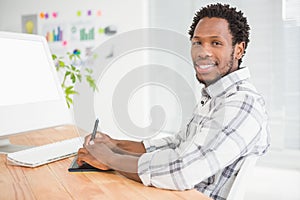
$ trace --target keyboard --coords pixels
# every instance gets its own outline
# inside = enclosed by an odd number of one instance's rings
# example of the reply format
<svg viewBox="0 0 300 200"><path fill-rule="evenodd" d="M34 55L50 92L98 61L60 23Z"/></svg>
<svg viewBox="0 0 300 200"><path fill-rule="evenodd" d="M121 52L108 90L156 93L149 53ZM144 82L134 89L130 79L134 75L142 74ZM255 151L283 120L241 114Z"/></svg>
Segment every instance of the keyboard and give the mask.
<svg viewBox="0 0 300 200"><path fill-rule="evenodd" d="M61 141L40 146L38 146L27 149L12 153L7 154L7 160L13 164L29 167L35 167L66 158L77 154L78 149L81 148L84 141L84 137L75 137L77 138L73 138Z"/></svg>

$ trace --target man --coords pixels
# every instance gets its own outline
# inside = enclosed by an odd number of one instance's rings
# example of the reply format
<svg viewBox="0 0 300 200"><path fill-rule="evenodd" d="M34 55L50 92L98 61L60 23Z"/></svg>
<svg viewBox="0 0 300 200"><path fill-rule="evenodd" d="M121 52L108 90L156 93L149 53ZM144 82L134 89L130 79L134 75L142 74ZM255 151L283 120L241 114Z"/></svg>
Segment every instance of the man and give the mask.
<svg viewBox="0 0 300 200"><path fill-rule="evenodd" d="M203 8L196 13L189 31L191 42L191 53L197 78L204 86L200 103L195 110L192 118L185 130L172 137L155 140L151 139L138 142L111 139L108 135L99 133L97 138L89 145L90 136L86 137L85 147L78 151L78 164L85 162L102 169L114 169L127 177L140 182L146 185L169 189L182 190L194 188L214 199L226 199L233 182L245 158L251 154L261 155L265 153L269 145L269 138L267 124L267 116L265 112L264 101L249 81L249 70L240 66L241 62L249 41L249 26L243 13L228 5L214 4Z"/></svg>

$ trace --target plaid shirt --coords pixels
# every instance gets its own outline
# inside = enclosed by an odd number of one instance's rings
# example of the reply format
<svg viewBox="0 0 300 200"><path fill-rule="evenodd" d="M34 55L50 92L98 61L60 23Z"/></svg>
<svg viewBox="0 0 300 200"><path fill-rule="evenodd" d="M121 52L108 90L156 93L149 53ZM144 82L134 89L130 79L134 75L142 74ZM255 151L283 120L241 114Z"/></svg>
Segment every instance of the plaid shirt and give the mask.
<svg viewBox="0 0 300 200"><path fill-rule="evenodd" d="M225 76L213 84L203 89L202 92L201 104L197 106L192 117L185 130L175 135L161 139L155 139L144 140L143 142L147 152L140 157L138 163L138 173L144 185L153 186L160 188L176 190L195 189L214 199L221 200L226 199L230 189L245 157L252 154L261 155L265 153L269 145L269 135L266 115L264 101L261 95L259 95L254 87L249 81L250 76L248 68L240 68L240 69Z"/></svg>

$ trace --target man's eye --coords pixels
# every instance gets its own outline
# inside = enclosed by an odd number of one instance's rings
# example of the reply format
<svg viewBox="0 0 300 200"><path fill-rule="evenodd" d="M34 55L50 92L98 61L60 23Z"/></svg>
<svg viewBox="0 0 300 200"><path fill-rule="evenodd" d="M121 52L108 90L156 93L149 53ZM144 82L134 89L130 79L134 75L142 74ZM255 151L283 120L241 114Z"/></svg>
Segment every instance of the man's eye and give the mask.
<svg viewBox="0 0 300 200"><path fill-rule="evenodd" d="M193 44L191 45L201 45L201 42L197 41L195 41L191 43Z"/></svg>
<svg viewBox="0 0 300 200"><path fill-rule="evenodd" d="M216 46L218 46L222 45L222 43L218 41L213 41L212 44Z"/></svg>

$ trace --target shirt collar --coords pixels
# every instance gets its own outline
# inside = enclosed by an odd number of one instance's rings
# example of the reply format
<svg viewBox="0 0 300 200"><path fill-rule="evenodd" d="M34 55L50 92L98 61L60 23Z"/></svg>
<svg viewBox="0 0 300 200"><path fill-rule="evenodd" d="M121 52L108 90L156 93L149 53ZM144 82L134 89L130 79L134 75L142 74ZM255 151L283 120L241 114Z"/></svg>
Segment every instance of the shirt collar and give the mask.
<svg viewBox="0 0 300 200"><path fill-rule="evenodd" d="M246 67L242 67L244 68L239 68L239 69L223 77L216 82L212 84L207 87L203 88L202 93L203 96L208 96L212 98L213 97L219 96L226 92L230 87L243 80L250 78L250 73L248 68Z"/></svg>

